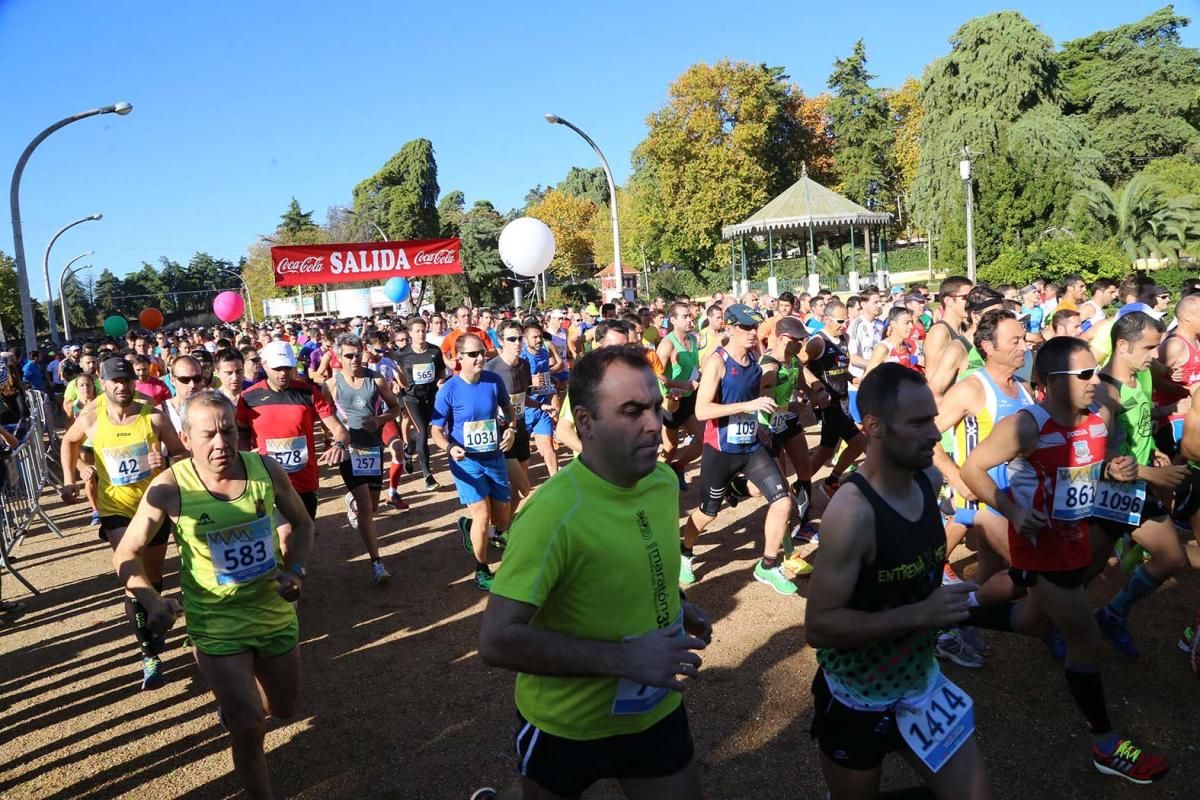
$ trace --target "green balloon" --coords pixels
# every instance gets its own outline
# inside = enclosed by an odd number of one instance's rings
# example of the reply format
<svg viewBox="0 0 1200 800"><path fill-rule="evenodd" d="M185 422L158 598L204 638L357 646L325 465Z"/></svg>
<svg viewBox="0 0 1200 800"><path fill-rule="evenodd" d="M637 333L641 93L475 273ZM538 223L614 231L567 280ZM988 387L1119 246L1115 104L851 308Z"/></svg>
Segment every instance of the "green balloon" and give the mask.
<svg viewBox="0 0 1200 800"><path fill-rule="evenodd" d="M106 334L115 338L123 336L128 331L128 322L124 317L117 315L107 317L103 324L103 328Z"/></svg>

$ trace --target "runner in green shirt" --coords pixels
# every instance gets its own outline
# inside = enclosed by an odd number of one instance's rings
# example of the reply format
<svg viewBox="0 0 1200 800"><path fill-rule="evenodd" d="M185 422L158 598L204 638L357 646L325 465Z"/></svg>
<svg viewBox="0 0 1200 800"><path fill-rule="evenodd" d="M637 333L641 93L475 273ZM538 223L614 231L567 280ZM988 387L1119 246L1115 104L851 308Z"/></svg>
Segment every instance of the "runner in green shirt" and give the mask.
<svg viewBox="0 0 1200 800"><path fill-rule="evenodd" d="M675 582L679 570L677 481L669 466L656 461L662 426L662 395L640 345L601 347L581 359L573 368L569 392L582 449L581 456L543 484L513 521L504 563L497 573L482 626L479 652L486 663L518 671L515 698L520 719L516 742L523 784L507 797L578 796L598 779L637 780L638 796L699 800L701 792L691 737L680 694L688 686L679 676L694 678L702 661L697 653L711 637L711 627L701 611L686 601ZM477 797L495 797L494 792L481 790Z"/></svg>
<svg viewBox="0 0 1200 800"><path fill-rule="evenodd" d="M1132 312L1118 318L1111 329L1112 355L1100 374L1101 382L1096 391L1096 402L1108 408L1116 421L1114 434L1108 438L1108 457L1133 456L1138 465L1137 480L1129 483L1102 481L1097 484L1093 516L1123 557L1135 543L1151 555L1144 563L1137 552L1135 558L1121 559L1131 573L1127 584L1096 616L1101 629L1118 653L1133 659L1140 654L1127 629L1126 618L1134 604L1156 591L1164 581L1189 563L1161 496L1171 497L1177 486L1190 476L1186 465L1171 465L1169 457L1154 449L1150 366L1157 356L1164 329L1162 322L1141 311ZM1091 577L1101 573L1112 549L1104 548L1093 560Z"/></svg>

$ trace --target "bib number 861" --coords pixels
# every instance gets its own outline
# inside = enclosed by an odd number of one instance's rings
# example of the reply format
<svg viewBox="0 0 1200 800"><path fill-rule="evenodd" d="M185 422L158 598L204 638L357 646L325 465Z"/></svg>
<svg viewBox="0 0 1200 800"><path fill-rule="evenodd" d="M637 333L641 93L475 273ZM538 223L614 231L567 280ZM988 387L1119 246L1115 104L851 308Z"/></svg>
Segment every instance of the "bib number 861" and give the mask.
<svg viewBox="0 0 1200 800"><path fill-rule="evenodd" d="M1096 497L1096 490L1094 485L1086 484L1078 486L1071 486L1067 488L1065 498L1066 504L1069 508L1080 507L1084 507L1094 504Z"/></svg>

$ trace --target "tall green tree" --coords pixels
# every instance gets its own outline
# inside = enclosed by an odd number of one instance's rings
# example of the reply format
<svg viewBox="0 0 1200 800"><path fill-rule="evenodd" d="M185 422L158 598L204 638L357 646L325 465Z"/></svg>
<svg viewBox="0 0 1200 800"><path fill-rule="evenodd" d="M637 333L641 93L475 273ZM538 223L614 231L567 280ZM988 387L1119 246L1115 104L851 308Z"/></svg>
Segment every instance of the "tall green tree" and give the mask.
<svg viewBox="0 0 1200 800"><path fill-rule="evenodd" d="M0 322L3 328L4 336L8 342L19 342L22 337L22 319L19 298L18 280L15 265L15 259L4 252L0 250Z"/></svg>
<svg viewBox="0 0 1200 800"><path fill-rule="evenodd" d="M583 197L589 199L597 206L607 206L609 202L609 192L607 180L603 167L596 167L589 169L577 167L572 167L562 181L557 184L554 189L564 194L574 197Z"/></svg>
<svg viewBox="0 0 1200 800"><path fill-rule="evenodd" d="M437 208L440 228L439 235L444 238L457 238L460 234L462 223L465 217L465 194L459 190L453 190L442 197Z"/></svg>
<svg viewBox="0 0 1200 800"><path fill-rule="evenodd" d="M1140 20L1064 43L1059 59L1067 92L1067 111L1083 115L1094 134L1095 146L1104 154L1102 173L1120 181L1132 175L1150 159L1182 153L1200 154L1200 50L1182 46L1180 31L1190 23L1169 5Z"/></svg>
<svg viewBox="0 0 1200 800"><path fill-rule="evenodd" d="M398 240L437 238L439 230L437 203L439 192L436 162L432 143L425 139L417 139L408 142L376 173L359 183L353 190L353 206L355 211L378 223L391 238Z"/></svg>
<svg viewBox="0 0 1200 800"><path fill-rule="evenodd" d="M819 134L804 123L805 98L780 67L723 60L712 64L694 64L670 85L666 103L648 117L648 136L634 151L634 180L653 188L638 195L662 221L654 239L662 261L679 264L713 278L725 269L720 227L739 221L797 180L805 157L812 156Z"/></svg>
<svg viewBox="0 0 1200 800"><path fill-rule="evenodd" d="M498 245L500 233L508 220L487 200L477 200L465 214L460 229L461 255L467 289L473 302L495 303L504 299L508 285L507 278L509 274L501 259Z"/></svg>
<svg viewBox="0 0 1200 800"><path fill-rule="evenodd" d="M303 231L319 227L312 220L313 211L304 212L301 208L296 198L292 197L288 209L281 217L281 221L276 230L279 233L295 235Z"/></svg>
<svg viewBox="0 0 1200 800"><path fill-rule="evenodd" d="M93 323L94 315L90 299L84 286L77 276L73 274L63 284L63 291L62 295L70 324L76 328L90 327ZM57 319L61 320L60 310L56 305L54 312Z"/></svg>
<svg viewBox="0 0 1200 800"><path fill-rule="evenodd" d="M94 301L98 317L98 321L111 315L119 312L120 297L122 293L121 281L109 269L104 268L96 281L94 293Z"/></svg>
<svg viewBox="0 0 1200 800"><path fill-rule="evenodd" d="M894 135L887 102L882 92L869 84L875 77L868 72L865 46L861 38L855 44L852 54L846 58L835 60L833 71L827 82L833 96L829 104L830 123L835 142L834 153L838 182L837 190L858 203L884 209L892 207L895 177L890 156Z"/></svg>
<svg viewBox="0 0 1200 800"><path fill-rule="evenodd" d="M1087 126L1062 114L1064 92L1052 40L1017 12L1002 12L969 20L951 38L951 51L926 67L919 101L923 109L920 160L910 202L917 224L933 232L941 264L961 271L965 259L964 186L959 174L960 153L967 146L975 159L975 192L980 208L1017 202L999 195L1014 192L1020 175L1022 197L1031 200L1023 210L1022 226L1049 226L1064 214L1072 192L1053 186L1028 187L1027 181L1082 181L1095 176L1100 154L1089 146ZM980 263L994 259L1005 240L1019 238L1020 232L1005 219L979 213L976 225L996 224L994 230L976 228L977 253Z"/></svg>

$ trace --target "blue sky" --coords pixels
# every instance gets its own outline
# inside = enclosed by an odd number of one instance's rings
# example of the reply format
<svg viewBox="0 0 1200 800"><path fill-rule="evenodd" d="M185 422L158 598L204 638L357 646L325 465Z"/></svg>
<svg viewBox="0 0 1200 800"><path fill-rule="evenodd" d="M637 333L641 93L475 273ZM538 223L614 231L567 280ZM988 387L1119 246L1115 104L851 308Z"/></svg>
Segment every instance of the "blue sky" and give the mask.
<svg viewBox="0 0 1200 800"><path fill-rule="evenodd" d="M20 151L41 128L72 113L123 100L135 104L133 114L84 120L56 133L38 149L24 175L22 195L27 260L39 269L45 244L59 226L99 210L106 218L79 226L59 240L52 257L52 275L72 256L94 248L93 264L121 274L164 255L184 262L198 249L235 261L260 234L272 231L292 195L322 222L329 206L349 203L352 189L411 138L428 137L436 148L442 192L461 188L469 201L488 198L503 210L519 205L529 187L557 182L572 165L594 166L593 154L572 132L543 121L545 112L557 113L589 132L605 151L620 182L628 175L630 152L645 135L645 117L664 102L668 83L692 63L725 57L783 65L808 94L823 90L833 60L849 53L856 38L865 38L870 66L881 86L896 85L948 50L947 38L967 19L1015 5L968 0L959 3L665 2L550 3L404 2L180 2L0 0L1 107L0 172L6 183ZM1019 1L1015 6L1057 42L1140 18L1163 3L1102 0ZM1182 14L1200 17L1200 3L1185 0L1175 6ZM1185 30L1185 43L1200 47L1200 26ZM12 251L11 231L5 225L0 250Z"/></svg>

